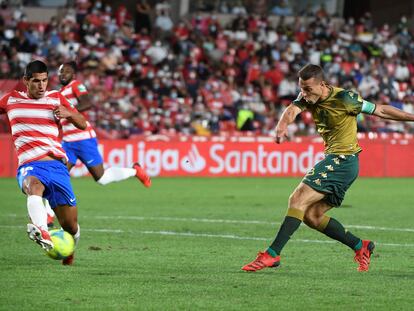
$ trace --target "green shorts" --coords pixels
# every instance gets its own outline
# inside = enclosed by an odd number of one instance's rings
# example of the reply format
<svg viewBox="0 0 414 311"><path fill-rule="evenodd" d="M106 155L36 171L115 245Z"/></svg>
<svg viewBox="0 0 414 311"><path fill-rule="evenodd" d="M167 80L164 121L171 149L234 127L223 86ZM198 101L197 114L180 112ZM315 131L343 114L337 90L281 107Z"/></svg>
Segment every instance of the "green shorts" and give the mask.
<svg viewBox="0 0 414 311"><path fill-rule="evenodd" d="M319 192L326 194L324 200L330 205L336 207L340 206L348 189L357 177L359 169L359 161L358 154L348 155L340 155L328 154L324 159L316 164L305 176L302 182Z"/></svg>

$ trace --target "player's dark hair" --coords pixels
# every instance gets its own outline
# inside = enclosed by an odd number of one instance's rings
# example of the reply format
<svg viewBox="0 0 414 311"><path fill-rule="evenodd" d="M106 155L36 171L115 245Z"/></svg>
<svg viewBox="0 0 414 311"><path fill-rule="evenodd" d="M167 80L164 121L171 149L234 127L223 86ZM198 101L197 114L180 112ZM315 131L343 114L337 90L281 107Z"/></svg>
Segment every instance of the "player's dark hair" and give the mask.
<svg viewBox="0 0 414 311"><path fill-rule="evenodd" d="M77 65L75 61L71 61L63 63L63 65L71 67L76 74L77 70Z"/></svg>
<svg viewBox="0 0 414 311"><path fill-rule="evenodd" d="M298 75L302 80L307 80L313 78L318 79L316 80L324 81L324 79L325 79L323 70L320 66L311 64L308 64L299 70Z"/></svg>
<svg viewBox="0 0 414 311"><path fill-rule="evenodd" d="M24 72L24 77L28 79L32 78L34 73L47 73L48 75L48 69L47 65L43 62L39 60L34 60L27 65Z"/></svg>

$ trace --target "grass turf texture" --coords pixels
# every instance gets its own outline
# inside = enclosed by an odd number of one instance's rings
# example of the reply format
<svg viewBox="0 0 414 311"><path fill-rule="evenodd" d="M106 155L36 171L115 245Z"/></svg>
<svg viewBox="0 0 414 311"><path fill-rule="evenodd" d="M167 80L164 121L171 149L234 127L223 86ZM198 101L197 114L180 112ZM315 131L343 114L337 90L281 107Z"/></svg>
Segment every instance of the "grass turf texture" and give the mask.
<svg viewBox="0 0 414 311"><path fill-rule="evenodd" d="M340 243L329 243L329 239L303 225L284 249L281 268L264 270L256 273L245 273L239 269L255 257L257 251L265 249L272 240L285 213L289 194L300 180L287 178L247 179L157 178L150 189L144 189L135 179L102 187L87 178L72 180L78 201L81 230L81 241L76 253L75 266L67 267L45 256L40 248L27 238L25 231L27 220L25 197L19 191L14 179L0 179L0 200L1 204L0 225L0 310L252 310L412 310L414 281L414 209L414 179L358 179L348 192L342 208L333 210L330 214L345 224L366 226L359 228L348 228L358 235L378 242L369 273L358 273L353 258L353 252Z"/></svg>

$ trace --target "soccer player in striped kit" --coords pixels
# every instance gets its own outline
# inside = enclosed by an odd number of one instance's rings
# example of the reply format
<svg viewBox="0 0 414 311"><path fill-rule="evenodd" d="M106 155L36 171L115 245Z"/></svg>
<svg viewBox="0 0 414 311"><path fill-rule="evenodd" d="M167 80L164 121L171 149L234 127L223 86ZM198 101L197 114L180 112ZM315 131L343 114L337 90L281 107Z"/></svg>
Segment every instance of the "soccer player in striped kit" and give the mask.
<svg viewBox="0 0 414 311"><path fill-rule="evenodd" d="M69 159L68 166L69 171L76 163L79 158L83 164L85 164L91 174L97 183L104 185L113 182L121 181L131 177L135 176L142 182L145 187L151 187L151 182L150 178L139 164L135 163L132 168L128 168L110 167L104 170L103 160L98 150L98 143L96 137L96 133L87 121L87 128L83 130L77 128L72 124L66 120L62 120L63 141L62 145ZM92 106L89 94L84 84L75 79L76 69L76 63L72 61L62 64L59 68L58 74L60 82L63 86L59 92L68 99L76 108L81 113L91 108Z"/></svg>
<svg viewBox="0 0 414 311"><path fill-rule="evenodd" d="M18 158L19 164L17 175L18 185L27 196L27 208L31 222L27 226L27 231L29 238L37 243L46 251L54 247L48 231L46 210L42 198L47 199L56 214L60 224L64 230L72 234L77 244L80 237L80 230L77 220L76 198L73 192L68 171L66 165L67 157L59 141L59 124L61 120L66 120L79 129L86 129L87 125L85 118L71 105L66 98L56 91L46 91L48 83L48 69L45 63L36 60L29 63L25 70L23 81L27 88L26 92L11 91L0 99L0 113L6 113L11 126L11 131ZM73 264L73 255L63 260L64 265Z"/></svg>

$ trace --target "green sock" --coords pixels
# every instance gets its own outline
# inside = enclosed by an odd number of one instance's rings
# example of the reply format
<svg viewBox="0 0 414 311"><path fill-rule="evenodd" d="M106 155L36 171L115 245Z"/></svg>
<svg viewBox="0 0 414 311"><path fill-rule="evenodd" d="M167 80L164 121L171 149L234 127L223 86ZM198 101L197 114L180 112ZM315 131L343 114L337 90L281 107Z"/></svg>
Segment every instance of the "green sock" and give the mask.
<svg viewBox="0 0 414 311"><path fill-rule="evenodd" d="M356 247L352 248L356 251L361 249L363 244L362 245L362 240L359 240L358 244L354 246Z"/></svg>
<svg viewBox="0 0 414 311"><path fill-rule="evenodd" d="M270 248L267 248L266 252L273 257L277 257L278 255L274 250L269 247Z"/></svg>
<svg viewBox="0 0 414 311"><path fill-rule="evenodd" d="M355 236L349 231L344 228L342 224L333 218L330 218L329 221L326 226L321 232L328 236L329 237L338 241L346 245L351 248L351 249L356 250L360 249L362 246L362 240Z"/></svg>
<svg viewBox="0 0 414 311"><path fill-rule="evenodd" d="M280 255L281 251L288 241L292 235L299 227L302 221L302 220L299 219L295 217L290 216L286 216L283 222L275 239L268 249L269 254L275 257L278 255ZM269 249L272 250L276 256L274 256L272 254L269 250Z"/></svg>

